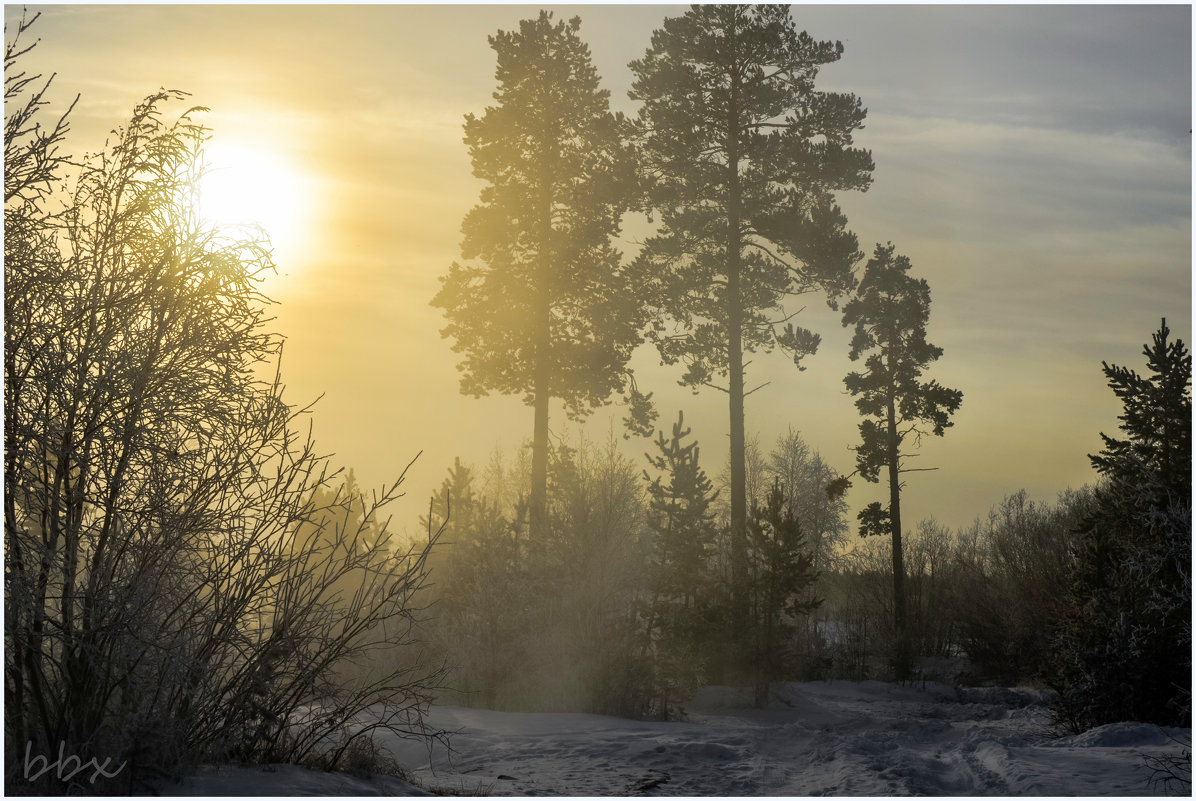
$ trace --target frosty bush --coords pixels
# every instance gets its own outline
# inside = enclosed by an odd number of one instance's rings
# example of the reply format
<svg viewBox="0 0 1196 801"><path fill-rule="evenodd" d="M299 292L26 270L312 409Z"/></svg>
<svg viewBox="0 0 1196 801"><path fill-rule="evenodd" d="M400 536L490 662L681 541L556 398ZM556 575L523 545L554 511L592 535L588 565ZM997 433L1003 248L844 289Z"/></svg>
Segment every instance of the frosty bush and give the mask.
<svg viewBox="0 0 1196 801"><path fill-rule="evenodd" d="M614 439L601 448L582 438L575 448L562 444L550 449L546 525L538 536L528 532L527 474L520 466L493 462L480 486L474 486L473 470L457 462L431 502L431 526L441 525L450 510L444 541L432 556L432 583L427 596L437 612L427 629L436 650L453 668L449 697L453 702L532 711L582 710L610 714L636 714L642 707L643 673L631 661L635 621L630 611L643 569L642 491L631 463L619 454Z"/></svg>
<svg viewBox="0 0 1196 801"><path fill-rule="evenodd" d="M65 125L42 129L38 122L44 88L14 68L23 49L16 42L32 21L23 20L6 49L5 316L5 751L12 771L24 749L53 754L62 742L73 755L128 762L116 781L129 790L140 779L201 759L299 760L343 735L343 747L329 755L334 766L377 726L403 734L424 734L421 711L439 671L396 651L411 643L415 593L424 581L429 543L398 554L391 550L379 512L397 496L400 480L372 498L330 490L334 475L299 428L306 411L287 404L277 369L281 340L269 331L258 280L273 266L264 241L203 226L194 207L205 133L191 110L166 123L162 111L184 95L165 91L146 99L99 153L82 161L70 192L63 175L70 158L58 153ZM352 678L345 667L388 648L388 670Z"/></svg>

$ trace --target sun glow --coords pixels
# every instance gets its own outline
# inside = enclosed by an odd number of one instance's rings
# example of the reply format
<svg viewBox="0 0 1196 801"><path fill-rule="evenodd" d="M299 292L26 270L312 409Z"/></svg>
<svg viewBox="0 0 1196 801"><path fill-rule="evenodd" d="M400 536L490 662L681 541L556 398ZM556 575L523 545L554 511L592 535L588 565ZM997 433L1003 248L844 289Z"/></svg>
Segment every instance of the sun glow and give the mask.
<svg viewBox="0 0 1196 801"><path fill-rule="evenodd" d="M287 272L288 265L296 262L309 242L311 188L303 171L286 162L284 157L271 150L238 146L223 146L213 141L205 146L206 170L200 184L200 214L207 224L218 226L258 225L265 231L272 245L280 272Z"/></svg>

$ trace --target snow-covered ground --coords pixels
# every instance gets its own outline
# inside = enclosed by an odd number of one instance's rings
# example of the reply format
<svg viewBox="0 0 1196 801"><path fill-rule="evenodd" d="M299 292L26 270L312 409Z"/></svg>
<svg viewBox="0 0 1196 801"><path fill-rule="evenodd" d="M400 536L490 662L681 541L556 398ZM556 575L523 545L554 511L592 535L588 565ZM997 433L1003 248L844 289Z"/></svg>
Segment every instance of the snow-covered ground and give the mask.
<svg viewBox="0 0 1196 801"><path fill-rule="evenodd" d="M508 713L448 706L432 708L431 725L455 731L451 751L406 740L384 743L426 788L468 795L719 795L752 796L875 795L1124 796L1157 794L1143 757L1181 754L1190 739L1190 729L1168 729L1137 723L1112 724L1074 737L1051 732L1043 694L1031 690L958 689L936 684L915 687L837 681L779 685L768 710L752 710L749 691L722 687L703 689L688 707L688 721L663 723L634 721L596 715L553 713ZM271 773L258 769L209 769L181 784L161 788L164 794L202 795L387 795L415 793L415 788L389 779L362 780L282 766ZM1172 785L1169 792L1187 794L1189 788Z"/></svg>

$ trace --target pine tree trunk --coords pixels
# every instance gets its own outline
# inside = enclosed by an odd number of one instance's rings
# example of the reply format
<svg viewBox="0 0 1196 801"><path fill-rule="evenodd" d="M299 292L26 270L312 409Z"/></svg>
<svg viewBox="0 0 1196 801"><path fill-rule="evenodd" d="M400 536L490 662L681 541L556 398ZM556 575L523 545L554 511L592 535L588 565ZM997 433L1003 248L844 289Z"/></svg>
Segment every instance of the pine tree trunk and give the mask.
<svg viewBox="0 0 1196 801"><path fill-rule="evenodd" d="M732 584L732 631L734 639L745 629L747 614L744 587L746 579L746 529L747 519L745 444L744 377L742 333L742 313L740 263L742 244L740 238L741 195L739 169L739 114L736 89L739 76L732 74L727 133L728 222L726 252L728 345L730 460L730 524ZM740 657L731 661L733 665L744 663L742 643L732 642ZM729 33L733 52L735 45L735 30L733 26Z"/></svg>
<svg viewBox="0 0 1196 801"><path fill-rule="evenodd" d="M899 449L894 401L891 395L888 404L888 463L890 498L890 515L892 530L892 553L894 592L894 616L896 639L896 652L895 668L897 681L908 679L910 672L910 653L907 628L900 504Z"/></svg>
<svg viewBox="0 0 1196 801"><path fill-rule="evenodd" d="M732 584L732 631L742 631L747 617L747 602L744 590L747 577L747 552L746 543L747 509L746 486L744 386L742 345L738 309L732 306L728 357L729 355L730 493L730 521ZM737 270L733 268L731 272L733 279L729 281L729 293L736 303L738 294L738 281Z"/></svg>
<svg viewBox="0 0 1196 801"><path fill-rule="evenodd" d="M544 540L547 517L546 510L547 485L549 398L543 374L547 372L537 364L535 387L533 442L531 476L529 538L531 542L540 543Z"/></svg>
<svg viewBox="0 0 1196 801"><path fill-rule="evenodd" d="M549 420L549 358L551 334L551 301L549 293L549 278L552 268L552 197L546 159L543 179L540 230L540 244L536 296L534 344L535 363L533 380L534 410L533 445L531 472L529 538L531 542L542 542L545 536L546 514Z"/></svg>

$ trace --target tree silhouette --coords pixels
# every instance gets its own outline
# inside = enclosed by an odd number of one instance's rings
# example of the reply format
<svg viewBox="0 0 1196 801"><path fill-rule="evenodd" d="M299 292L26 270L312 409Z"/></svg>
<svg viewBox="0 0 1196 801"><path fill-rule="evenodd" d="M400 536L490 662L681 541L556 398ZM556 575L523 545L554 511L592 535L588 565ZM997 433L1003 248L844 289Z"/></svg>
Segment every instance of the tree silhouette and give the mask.
<svg viewBox="0 0 1196 801"><path fill-rule="evenodd" d="M1124 439L1101 434L1105 449L1089 458L1105 481L1096 491L1096 512L1079 527L1070 597L1075 611L1061 633L1055 680L1060 692L1056 709L1065 722L1077 730L1121 720L1141 720L1162 725L1191 727L1191 355L1182 340L1170 341L1165 319L1143 352L1149 373L1141 375L1129 368L1101 363L1110 387L1123 403L1120 426Z"/></svg>
<svg viewBox="0 0 1196 801"><path fill-rule="evenodd" d="M814 91L819 66L836 61L842 54L841 43L819 42L795 28L787 6L695 5L681 17L666 19L643 58L629 65L635 77L631 97L641 102L642 163L648 207L660 215L661 233L647 242L639 266L653 279L660 316L653 335L665 363L684 362L683 385L715 386L728 393L731 447L730 493L733 571L742 579L746 558L745 421L745 353L781 347L792 353L796 365L818 347L818 335L788 323L782 308L786 296L823 289L832 301L853 286L851 269L861 256L832 195L833 191L868 188L872 166L870 153L851 147L853 131L861 127L866 113L854 95ZM742 620L745 599L732 604Z"/></svg>
<svg viewBox="0 0 1196 801"><path fill-rule="evenodd" d="M710 562L714 552L716 533L712 503L718 494L699 463L698 441L683 443L692 431L684 426L681 412L668 439L661 430L655 442L657 454L646 454L649 464L658 473L654 478L644 471L648 486L649 505L647 523L652 532L652 550L648 560L648 582L652 598L645 609L644 651L652 651L652 693L650 714L665 720L676 714L677 704L696 689L704 675L703 650L711 631L713 575Z"/></svg>
<svg viewBox="0 0 1196 801"><path fill-rule="evenodd" d="M587 47L578 36L579 18L553 24L551 12L542 12L537 19L521 21L519 32L500 31L488 41L497 54L497 102L479 118L467 114L464 132L476 176L487 182L478 205L464 217L462 255L472 263L453 263L432 303L444 309L448 324L440 333L455 340L454 351L463 354L461 392L479 397L493 390L506 394L522 393L534 412L530 523L535 537L545 521L550 399L563 400L570 417L582 416L617 392L633 387L627 361L639 340L640 318L632 287L610 242L629 203L633 169L626 138L630 123L609 111L608 91L602 90Z"/></svg>
<svg viewBox="0 0 1196 801"><path fill-rule="evenodd" d="M818 576L814 564L815 552L808 542L799 520L794 516L781 481L776 479L763 506L753 506L748 525L748 582L746 594L750 607L747 630L752 653L756 707L767 707L770 684L783 676L784 643L793 635L796 618L807 615L819 606L821 601L809 593Z"/></svg>
<svg viewBox="0 0 1196 801"><path fill-rule="evenodd" d="M696 441L682 444L692 431L683 426L683 416L680 412L669 439L660 431L655 443L659 454L647 456L649 464L661 474L652 479L645 470L644 476L649 482L649 526L656 535L652 565L653 582L658 596L677 600L685 607L693 606L700 592L714 544L715 530L711 505L717 494L705 472L699 465L699 447Z"/></svg>
<svg viewBox="0 0 1196 801"><path fill-rule="evenodd" d="M941 437L962 400L962 392L920 380L926 367L941 356L943 350L927 342L925 328L930 312L930 290L926 281L909 276L909 258L894 253L894 245L878 246L867 264L856 295L844 306L843 326L856 326L849 353L852 362L865 355L864 372L849 372L844 381L864 419L860 424L861 442L856 446L858 471L867 481L878 482L880 468L887 466L890 498L888 509L875 502L860 513L861 535L891 534L893 539L894 615L898 648L896 665L899 678L905 678L910 666L906 623L900 504L902 446L911 435L919 442L929 424L931 433Z"/></svg>
<svg viewBox="0 0 1196 801"><path fill-rule="evenodd" d="M1191 485L1191 356L1182 340L1168 341L1170 332L1164 318L1149 344L1142 349L1151 375L1143 376L1128 368L1102 362L1102 368L1110 387L1123 403L1120 428L1128 437L1121 439L1100 434L1105 447L1099 455L1089 457L1099 473L1116 481L1137 481L1145 472L1157 476L1176 499L1187 496Z"/></svg>

